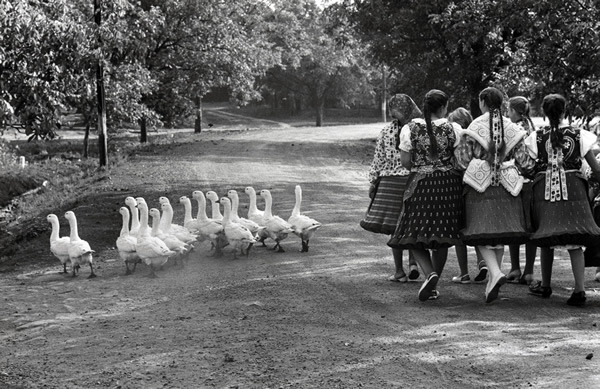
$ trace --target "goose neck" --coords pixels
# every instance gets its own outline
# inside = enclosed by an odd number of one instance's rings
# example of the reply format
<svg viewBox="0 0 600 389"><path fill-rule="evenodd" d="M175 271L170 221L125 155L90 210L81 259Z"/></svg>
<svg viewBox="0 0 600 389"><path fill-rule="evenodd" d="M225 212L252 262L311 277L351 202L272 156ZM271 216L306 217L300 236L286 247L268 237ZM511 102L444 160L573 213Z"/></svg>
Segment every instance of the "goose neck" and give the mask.
<svg viewBox="0 0 600 389"><path fill-rule="evenodd" d="M69 218L70 234L70 239L73 240L79 240L78 232L78 228L76 219L73 217L74 218Z"/></svg>
<svg viewBox="0 0 600 389"><path fill-rule="evenodd" d="M296 191L296 196L295 203L294 207L292 211L292 215L298 215L300 214L302 198L301 192L300 194L299 191Z"/></svg>
<svg viewBox="0 0 600 389"><path fill-rule="evenodd" d="M198 205L197 219L201 221L207 221L208 219L206 212L206 201L204 197L201 196L196 198Z"/></svg>
<svg viewBox="0 0 600 389"><path fill-rule="evenodd" d="M57 240L59 237L59 224L58 220L52 219L51 222L52 229L51 233L50 240L53 241Z"/></svg>
<svg viewBox="0 0 600 389"><path fill-rule="evenodd" d="M184 223L192 220L192 215L191 202L188 200L184 200L183 202L185 214L184 215Z"/></svg>
<svg viewBox="0 0 600 389"><path fill-rule="evenodd" d="M131 227L132 229L137 228L139 229L140 223L139 214L139 210L137 207L129 205L131 206L129 206L131 213Z"/></svg>
<svg viewBox="0 0 600 389"><path fill-rule="evenodd" d="M272 215L272 199L270 195L266 195L268 196L265 196L265 208L264 212L265 216L271 217Z"/></svg>
<svg viewBox="0 0 600 389"><path fill-rule="evenodd" d="M122 224L122 228L120 234L120 236L128 236L129 234L129 228L128 230L129 224L129 214L127 213L123 213L122 215L122 219L123 223Z"/></svg>

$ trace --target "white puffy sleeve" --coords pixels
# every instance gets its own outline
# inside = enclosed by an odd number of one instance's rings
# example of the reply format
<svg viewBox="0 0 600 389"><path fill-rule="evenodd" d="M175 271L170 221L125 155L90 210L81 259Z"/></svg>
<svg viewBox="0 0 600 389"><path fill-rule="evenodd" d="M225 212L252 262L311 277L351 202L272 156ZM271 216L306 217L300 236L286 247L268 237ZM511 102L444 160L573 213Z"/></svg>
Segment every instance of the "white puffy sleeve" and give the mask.
<svg viewBox="0 0 600 389"><path fill-rule="evenodd" d="M537 134L536 132L532 132L531 134L527 136L524 140L524 142L527 147L528 153L531 158L536 159L537 159L538 155L537 140Z"/></svg>
<svg viewBox="0 0 600 389"><path fill-rule="evenodd" d="M456 140L454 146L455 149L459 144L463 135L464 133L465 135L464 129L458 124L453 122L450 124L452 124L454 131Z"/></svg>
<svg viewBox="0 0 600 389"><path fill-rule="evenodd" d="M581 157L583 158L593 147L597 140L597 136L591 132L586 130L581 129L583 130L580 130L580 143Z"/></svg>
<svg viewBox="0 0 600 389"><path fill-rule="evenodd" d="M400 142L399 149L402 151L409 152L412 150L411 133L410 126L409 128L408 124L402 127L400 134Z"/></svg>

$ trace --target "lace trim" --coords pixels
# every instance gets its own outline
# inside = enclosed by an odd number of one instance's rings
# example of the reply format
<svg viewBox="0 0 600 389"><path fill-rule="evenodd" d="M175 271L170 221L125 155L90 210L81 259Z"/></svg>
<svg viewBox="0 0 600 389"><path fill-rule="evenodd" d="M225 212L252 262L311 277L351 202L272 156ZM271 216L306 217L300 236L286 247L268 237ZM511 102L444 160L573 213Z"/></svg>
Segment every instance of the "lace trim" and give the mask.
<svg viewBox="0 0 600 389"><path fill-rule="evenodd" d="M568 195L566 179L566 175L564 167L564 156L561 148L557 149L553 148L550 140L547 140L546 145L546 149L548 156L548 166L546 170L545 199L554 202L564 200L568 200Z"/></svg>

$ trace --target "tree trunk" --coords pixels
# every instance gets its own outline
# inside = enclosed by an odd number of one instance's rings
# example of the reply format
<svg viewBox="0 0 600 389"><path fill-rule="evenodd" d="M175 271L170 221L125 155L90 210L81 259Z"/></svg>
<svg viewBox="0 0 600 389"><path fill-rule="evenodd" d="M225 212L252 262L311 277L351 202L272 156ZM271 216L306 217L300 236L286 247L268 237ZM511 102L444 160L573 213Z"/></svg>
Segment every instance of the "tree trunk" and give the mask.
<svg viewBox="0 0 600 389"><path fill-rule="evenodd" d="M105 102L105 98L103 74L104 70L103 59L99 57L96 72L97 100L98 122L99 160L100 166L108 166L107 134L106 119ZM94 19L99 29L101 23L101 0L94 0ZM100 48L102 47L102 43L100 40Z"/></svg>
<svg viewBox="0 0 600 389"><path fill-rule="evenodd" d="M386 76L385 65L382 64L382 86L381 103L381 107L382 121L385 123L387 120L387 81Z"/></svg>
<svg viewBox="0 0 600 389"><path fill-rule="evenodd" d="M201 133L202 129L202 98L201 96L197 96L196 103L196 117L194 127L194 132L197 133Z"/></svg>
<svg viewBox="0 0 600 389"><path fill-rule="evenodd" d="M146 118L144 117L145 118L141 118L139 122L140 126L140 142L142 143L146 143L147 141L147 127Z"/></svg>
<svg viewBox="0 0 600 389"><path fill-rule="evenodd" d="M83 150L82 154L84 159L87 159L89 154L89 143L90 125L89 120L86 120L86 125L84 137L83 142Z"/></svg>
<svg viewBox="0 0 600 389"><path fill-rule="evenodd" d="M321 127L323 123L324 111L324 98L318 98L318 100L316 103L316 127Z"/></svg>

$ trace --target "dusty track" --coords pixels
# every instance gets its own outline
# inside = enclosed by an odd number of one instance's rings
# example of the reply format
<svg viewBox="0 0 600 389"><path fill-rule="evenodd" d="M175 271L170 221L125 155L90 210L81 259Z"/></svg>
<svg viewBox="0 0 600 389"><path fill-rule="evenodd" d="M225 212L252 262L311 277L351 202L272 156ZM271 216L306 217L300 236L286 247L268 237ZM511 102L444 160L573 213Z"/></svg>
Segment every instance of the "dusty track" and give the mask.
<svg viewBox="0 0 600 389"><path fill-rule="evenodd" d="M365 232L357 225L368 203L366 173L379 125L322 128L280 129L224 133L210 132L192 136L189 143L167 145L155 153L139 154L98 188L98 193L73 209L79 218L80 234L97 252L98 279L87 280L88 268L75 279L56 274L60 267L48 250L48 234L28 243L19 255L24 264L17 271L0 275L0 388L197 388L211 387L268 388L291 387L307 388L522 387L592 388L600 386L599 355L589 360L585 357L599 349L600 297L596 291L592 268L587 270L588 304L583 310L565 305L572 279L568 260L555 260L554 296L544 300L527 295L525 286L506 285L498 301L486 306L483 301L484 285L454 285L449 279L458 272L453 250L439 287L441 296L437 301L419 302L416 296L420 283L396 284L386 280L393 266L385 237ZM274 212L287 219L294 204L293 187L301 183L304 194L303 212L325 224L312 239L309 253L299 253L300 240L292 236L283 242L285 254L255 247L247 258L233 260L228 250L224 258L213 258L208 245L202 244L191 254L184 269L169 266L155 279L147 279L144 266L128 277L114 247L121 220L117 211L126 195L143 196L155 207L159 196L166 195L173 201L196 190L239 190L243 214L248 202L243 187L268 188L273 192ZM175 205L177 223L182 221L182 207ZM61 213L62 235L69 233Z"/></svg>

